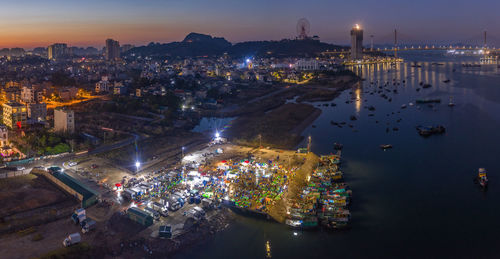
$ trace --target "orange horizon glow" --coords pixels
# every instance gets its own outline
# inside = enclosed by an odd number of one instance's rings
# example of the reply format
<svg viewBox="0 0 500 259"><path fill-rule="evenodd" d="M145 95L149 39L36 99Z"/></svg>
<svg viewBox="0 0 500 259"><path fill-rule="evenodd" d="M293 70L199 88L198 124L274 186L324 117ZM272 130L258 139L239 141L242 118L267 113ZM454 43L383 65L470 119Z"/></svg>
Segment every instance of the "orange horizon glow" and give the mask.
<svg viewBox="0 0 500 259"><path fill-rule="evenodd" d="M59 24L44 23L46 24L28 25L20 25L13 27L0 27L0 48L10 48L19 47L27 49L31 49L37 47L46 47L54 43L66 43L70 46L87 47L87 46L100 47L105 46L105 39L112 38L121 42L119 44L128 44L143 45L152 42L166 42L182 40L186 34L185 30L179 28L175 29L169 27L163 24L79 24L75 23Z"/></svg>

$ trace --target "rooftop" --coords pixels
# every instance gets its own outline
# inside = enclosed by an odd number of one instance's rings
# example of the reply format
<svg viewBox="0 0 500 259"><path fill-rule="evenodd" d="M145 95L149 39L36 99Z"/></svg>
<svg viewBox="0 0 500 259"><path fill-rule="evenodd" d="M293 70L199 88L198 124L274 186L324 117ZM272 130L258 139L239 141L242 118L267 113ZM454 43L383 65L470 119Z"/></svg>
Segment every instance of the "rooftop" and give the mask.
<svg viewBox="0 0 500 259"><path fill-rule="evenodd" d="M52 171L52 175L71 188L82 195L83 196L83 200L87 200L93 196L98 196L98 193L85 185L74 178L60 171L56 170L50 170Z"/></svg>

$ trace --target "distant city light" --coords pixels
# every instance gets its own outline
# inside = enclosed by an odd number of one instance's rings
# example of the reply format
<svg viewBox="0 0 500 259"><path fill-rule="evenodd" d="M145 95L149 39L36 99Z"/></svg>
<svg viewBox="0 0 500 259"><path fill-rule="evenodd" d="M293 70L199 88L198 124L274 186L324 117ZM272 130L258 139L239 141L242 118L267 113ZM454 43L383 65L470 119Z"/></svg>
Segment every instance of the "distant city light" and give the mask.
<svg viewBox="0 0 500 259"><path fill-rule="evenodd" d="M247 63L250 63L251 61L248 57L246 60Z"/></svg>
<svg viewBox="0 0 500 259"><path fill-rule="evenodd" d="M141 164L139 163L141 162L137 161L135 163L136 168L139 168Z"/></svg>

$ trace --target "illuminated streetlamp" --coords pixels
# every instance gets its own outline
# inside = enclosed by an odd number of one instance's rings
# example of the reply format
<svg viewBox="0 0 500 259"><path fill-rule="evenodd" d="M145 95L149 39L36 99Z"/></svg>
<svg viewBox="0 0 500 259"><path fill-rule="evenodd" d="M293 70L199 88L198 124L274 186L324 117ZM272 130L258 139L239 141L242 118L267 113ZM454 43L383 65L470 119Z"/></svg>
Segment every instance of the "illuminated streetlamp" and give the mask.
<svg viewBox="0 0 500 259"><path fill-rule="evenodd" d="M138 161L135 162L136 171L138 171L140 167L141 163Z"/></svg>

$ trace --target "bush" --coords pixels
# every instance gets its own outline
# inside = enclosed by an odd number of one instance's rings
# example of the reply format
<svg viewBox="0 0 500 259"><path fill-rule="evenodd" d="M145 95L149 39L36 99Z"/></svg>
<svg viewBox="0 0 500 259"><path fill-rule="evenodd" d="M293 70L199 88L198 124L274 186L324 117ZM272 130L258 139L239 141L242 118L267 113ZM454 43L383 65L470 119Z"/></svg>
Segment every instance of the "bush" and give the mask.
<svg viewBox="0 0 500 259"><path fill-rule="evenodd" d="M42 234L41 233L37 233L32 236L32 241L39 241L43 239L44 238Z"/></svg>

